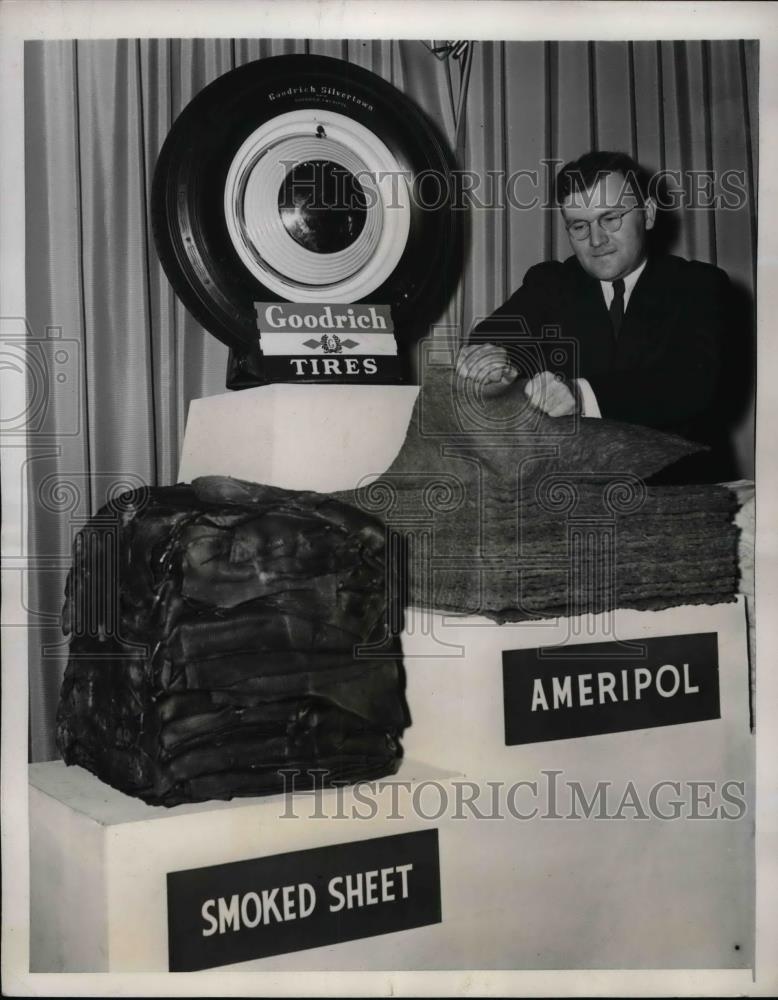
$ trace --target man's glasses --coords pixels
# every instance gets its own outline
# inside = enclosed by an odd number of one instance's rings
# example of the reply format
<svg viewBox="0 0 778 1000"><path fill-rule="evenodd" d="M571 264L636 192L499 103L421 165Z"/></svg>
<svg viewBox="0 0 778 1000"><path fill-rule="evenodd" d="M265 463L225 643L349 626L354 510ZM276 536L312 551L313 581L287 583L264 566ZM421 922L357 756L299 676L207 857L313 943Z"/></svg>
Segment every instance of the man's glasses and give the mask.
<svg viewBox="0 0 778 1000"><path fill-rule="evenodd" d="M614 233L621 229L624 217L637 208L644 206L636 206L617 212L608 212L595 221L605 233ZM582 241L590 237L592 223L582 220L577 220L566 227L568 233L575 241Z"/></svg>

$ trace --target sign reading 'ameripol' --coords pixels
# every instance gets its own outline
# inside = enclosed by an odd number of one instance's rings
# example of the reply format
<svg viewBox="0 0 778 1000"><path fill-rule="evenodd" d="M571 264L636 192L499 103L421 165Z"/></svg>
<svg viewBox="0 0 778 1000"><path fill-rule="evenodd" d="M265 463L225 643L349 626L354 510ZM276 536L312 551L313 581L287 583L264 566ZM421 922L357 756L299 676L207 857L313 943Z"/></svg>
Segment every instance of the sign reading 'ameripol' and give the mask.
<svg viewBox="0 0 778 1000"><path fill-rule="evenodd" d="M265 361L265 368L270 378L288 381L327 381L370 382L397 381L401 376L391 311L387 305L344 305L255 302L256 320L259 333L259 346Z"/></svg>
<svg viewBox="0 0 778 1000"><path fill-rule="evenodd" d="M189 870L167 873L169 971L193 971L372 936L441 922L439 859L437 829L431 829Z"/></svg>
<svg viewBox="0 0 778 1000"><path fill-rule="evenodd" d="M515 745L686 723L720 718L717 632L680 635L523 650L503 651L505 744Z"/></svg>

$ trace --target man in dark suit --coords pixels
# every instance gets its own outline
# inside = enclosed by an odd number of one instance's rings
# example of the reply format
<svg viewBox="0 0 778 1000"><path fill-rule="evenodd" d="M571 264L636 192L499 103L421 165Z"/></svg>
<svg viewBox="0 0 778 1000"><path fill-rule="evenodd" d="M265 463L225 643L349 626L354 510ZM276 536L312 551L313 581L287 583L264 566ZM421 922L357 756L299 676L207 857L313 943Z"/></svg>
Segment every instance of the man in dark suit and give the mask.
<svg viewBox="0 0 778 1000"><path fill-rule="evenodd" d="M673 256L649 254L649 233L655 225L657 207L639 165L624 153L592 152L564 166L556 178L556 200L562 213L574 255L563 262L551 261L530 268L521 287L494 314L476 326L457 366L462 377L478 379L486 396L501 393L518 377L528 379L525 390L531 401L553 417L576 412L644 425L710 444L721 435L716 421L717 395L721 379L722 339L727 332L729 282L725 272L711 265ZM575 352L554 351L554 329L562 341L574 342Z"/></svg>

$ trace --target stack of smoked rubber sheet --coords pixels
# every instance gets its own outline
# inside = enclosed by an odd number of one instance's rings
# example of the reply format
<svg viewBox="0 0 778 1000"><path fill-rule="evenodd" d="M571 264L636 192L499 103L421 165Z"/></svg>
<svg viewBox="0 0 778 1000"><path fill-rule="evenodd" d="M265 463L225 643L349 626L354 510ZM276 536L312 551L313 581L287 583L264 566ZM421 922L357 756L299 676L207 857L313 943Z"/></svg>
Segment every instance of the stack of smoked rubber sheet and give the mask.
<svg viewBox="0 0 778 1000"><path fill-rule="evenodd" d="M70 658L62 689L58 717L58 744L66 762L80 764L123 791L161 804L258 794L375 777L396 771L401 753L399 738L408 721L399 638L386 635L392 608L392 585L385 568L383 526L372 517L322 495L255 487L249 497L234 480L217 480L209 491L208 483L132 492L101 511L78 536L64 610L64 629L71 635Z"/></svg>

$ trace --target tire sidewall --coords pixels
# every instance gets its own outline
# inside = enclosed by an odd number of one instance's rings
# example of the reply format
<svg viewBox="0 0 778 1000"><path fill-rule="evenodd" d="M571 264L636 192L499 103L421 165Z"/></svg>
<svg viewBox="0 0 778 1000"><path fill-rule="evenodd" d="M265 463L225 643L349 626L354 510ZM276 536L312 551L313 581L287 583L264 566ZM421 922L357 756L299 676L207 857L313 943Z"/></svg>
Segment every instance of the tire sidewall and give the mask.
<svg viewBox="0 0 778 1000"><path fill-rule="evenodd" d="M451 257L457 245L456 217L445 194L452 192L452 163L449 152L433 126L414 103L383 79L353 64L324 56L272 56L229 72L201 91L180 114L166 140L157 163L152 192L152 223L161 262L178 295L201 324L230 347L240 350L256 340L254 301L280 300L241 262L228 233L223 206L224 188L230 165L243 142L261 125L292 110L328 110L343 114L377 134L412 179L410 230L403 255L387 280L365 300L391 305L399 340L405 327L417 326L439 307L443 283L451 277ZM418 179L432 171L439 175L442 195L438 204L423 205L418 193Z"/></svg>

